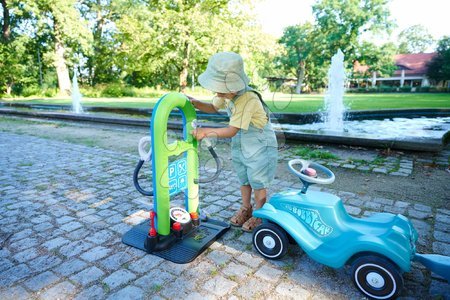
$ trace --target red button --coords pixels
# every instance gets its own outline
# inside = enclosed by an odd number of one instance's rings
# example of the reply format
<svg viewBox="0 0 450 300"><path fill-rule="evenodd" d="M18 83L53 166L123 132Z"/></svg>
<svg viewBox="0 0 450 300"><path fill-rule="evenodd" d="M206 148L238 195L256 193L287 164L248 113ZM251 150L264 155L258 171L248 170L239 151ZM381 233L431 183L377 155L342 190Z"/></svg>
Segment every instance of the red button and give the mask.
<svg viewBox="0 0 450 300"><path fill-rule="evenodd" d="M181 229L181 224L178 222L174 222L172 226L172 229L175 231L180 231Z"/></svg>

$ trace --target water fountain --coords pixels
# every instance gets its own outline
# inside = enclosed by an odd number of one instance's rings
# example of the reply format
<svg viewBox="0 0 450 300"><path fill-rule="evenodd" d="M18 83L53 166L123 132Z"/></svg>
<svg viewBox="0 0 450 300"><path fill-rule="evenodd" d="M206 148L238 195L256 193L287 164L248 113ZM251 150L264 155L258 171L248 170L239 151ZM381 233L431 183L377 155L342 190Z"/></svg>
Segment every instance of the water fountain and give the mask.
<svg viewBox="0 0 450 300"><path fill-rule="evenodd" d="M285 120L279 124L273 125L275 129L284 132L286 138L319 142L387 148L393 148L409 150L435 151L441 149L450 135L450 118L446 116L435 118L425 118L421 116L417 116L417 112L411 111L373 111L347 112L343 101L346 75L344 65L344 55L340 49L332 58L328 75L328 88L324 98L324 110L321 114L321 122L311 123L298 122L290 117L290 121ZM346 120L346 115L353 120ZM416 114L415 118L408 117Z"/></svg>
<svg viewBox="0 0 450 300"><path fill-rule="evenodd" d="M342 132L344 129L344 121L346 108L345 107L343 101L345 86L345 81L346 77L344 65L344 55L340 49L339 49L335 55L331 58L331 65L328 74L328 88L324 98L325 106L325 111L323 115L324 129L332 130Z"/></svg>
<svg viewBox="0 0 450 300"><path fill-rule="evenodd" d="M74 73L72 81L72 92L71 96L72 100L72 111L78 114L83 113L83 109L81 104L81 100L82 96L79 90L77 79L77 72L75 67L74 69Z"/></svg>

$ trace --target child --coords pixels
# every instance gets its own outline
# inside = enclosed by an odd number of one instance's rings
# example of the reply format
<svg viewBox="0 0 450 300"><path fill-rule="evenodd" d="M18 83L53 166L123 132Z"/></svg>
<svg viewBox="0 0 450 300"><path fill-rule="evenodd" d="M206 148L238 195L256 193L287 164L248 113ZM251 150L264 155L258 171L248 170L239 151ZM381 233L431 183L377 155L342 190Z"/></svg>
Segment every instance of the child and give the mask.
<svg viewBox="0 0 450 300"><path fill-rule="evenodd" d="M216 93L211 103L203 102L193 98L189 98L194 107L204 112L213 113L225 107L230 118L229 125L223 128L198 128L191 133L199 140L209 136L215 136L221 138L231 138L231 151L233 166L238 176L241 187L242 205L238 212L230 219L230 223L235 226L242 226L244 231L250 232L261 223L260 219L252 217L251 195L253 189L255 202L254 208L258 209L266 202L267 188L273 180L277 165L277 140L270 123L268 111L259 94L248 86L249 80L245 73L243 61L240 55L232 52L222 52L214 55L210 58L205 72L199 76L199 82L204 88Z"/></svg>

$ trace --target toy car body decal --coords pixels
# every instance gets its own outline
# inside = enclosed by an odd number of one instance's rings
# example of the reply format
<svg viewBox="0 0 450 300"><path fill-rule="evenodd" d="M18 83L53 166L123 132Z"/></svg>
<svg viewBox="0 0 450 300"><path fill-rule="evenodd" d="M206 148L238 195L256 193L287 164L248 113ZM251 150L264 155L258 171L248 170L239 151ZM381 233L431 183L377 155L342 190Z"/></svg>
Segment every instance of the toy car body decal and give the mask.
<svg viewBox="0 0 450 300"><path fill-rule="evenodd" d="M319 212L317 210L301 208L288 204L284 204L285 208L295 216L299 218L304 224L311 228L313 232L322 237L328 236L333 230L333 228L325 223L322 219Z"/></svg>

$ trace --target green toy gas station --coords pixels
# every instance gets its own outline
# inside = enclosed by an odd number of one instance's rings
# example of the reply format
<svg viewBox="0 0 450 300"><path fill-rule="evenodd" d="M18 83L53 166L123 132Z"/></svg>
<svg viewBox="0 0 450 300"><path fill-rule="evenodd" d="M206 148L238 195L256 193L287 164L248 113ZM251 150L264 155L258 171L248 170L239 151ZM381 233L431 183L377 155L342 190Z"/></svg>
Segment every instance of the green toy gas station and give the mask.
<svg viewBox="0 0 450 300"><path fill-rule="evenodd" d="M124 235L122 239L123 243L148 252L176 263L187 263L193 260L211 244L229 229L229 224L218 220L214 220L200 214L199 203L199 183L213 181L220 171L220 162L211 145L207 147L216 161L217 167L216 175L210 179L200 180L199 173L198 142L190 132L196 127L196 110L184 94L176 93L169 93L161 98L154 108L151 121L151 149L152 175L153 191L147 191L140 187L137 176L145 160L141 159L136 167L134 181L137 189L144 195L153 197L153 209L150 213L150 219L135 226ZM183 122L183 139L168 143L167 126L170 113L177 108L181 111ZM180 193L184 193L184 207L171 207L171 198ZM172 159L182 156L176 160Z"/></svg>

